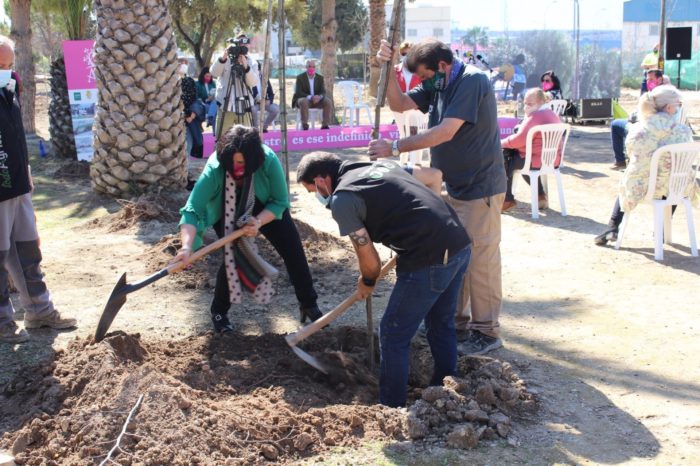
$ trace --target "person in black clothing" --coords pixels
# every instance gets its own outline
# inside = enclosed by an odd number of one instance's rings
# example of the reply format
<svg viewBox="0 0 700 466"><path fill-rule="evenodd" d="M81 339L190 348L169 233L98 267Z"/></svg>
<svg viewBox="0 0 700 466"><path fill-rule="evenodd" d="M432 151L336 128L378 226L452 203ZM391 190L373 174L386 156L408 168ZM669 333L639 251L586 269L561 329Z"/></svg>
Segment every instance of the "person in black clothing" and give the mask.
<svg viewBox="0 0 700 466"><path fill-rule="evenodd" d="M19 329L14 320L14 310L9 294L8 271L11 275L20 295L20 301L26 312L24 322L26 329L45 327L60 329L76 326L76 319L62 316L54 307L40 267L41 257L38 234L31 196L33 189L26 142L16 90L17 82L12 76L12 68L14 61L14 44L4 36L0 36L0 342L15 344L27 341L29 336L25 330Z"/></svg>
<svg viewBox="0 0 700 466"><path fill-rule="evenodd" d="M433 385L441 385L444 377L456 374L457 345L454 317L459 292L470 257L470 240L456 213L437 195L410 175L396 162L387 160L375 162L344 162L335 154L316 152L304 155L297 168L297 180L310 192L314 192L321 203L330 209L342 235L350 237L358 259L360 272L356 294L363 299L372 294L382 263L372 242L380 242L397 253L397 281L380 325L380 403L394 407L406 404L410 341L423 321L434 361Z"/></svg>
<svg viewBox="0 0 700 466"><path fill-rule="evenodd" d="M562 93L560 81L559 79L551 69L542 74L540 81L541 81L541 88L544 92L549 93L552 99L562 99Z"/></svg>
<svg viewBox="0 0 700 466"><path fill-rule="evenodd" d="M206 117L206 110L202 101L198 98L197 93L196 84L193 78L185 75L181 79L181 85L182 91L181 98L183 105L183 111L186 125L187 155L197 158L203 158L203 148L202 123Z"/></svg>

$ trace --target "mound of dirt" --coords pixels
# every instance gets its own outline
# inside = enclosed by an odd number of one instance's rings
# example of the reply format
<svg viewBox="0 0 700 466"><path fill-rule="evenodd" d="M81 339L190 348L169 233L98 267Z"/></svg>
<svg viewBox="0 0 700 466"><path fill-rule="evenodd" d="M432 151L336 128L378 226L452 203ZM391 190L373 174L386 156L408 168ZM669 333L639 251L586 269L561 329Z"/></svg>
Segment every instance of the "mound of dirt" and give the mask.
<svg viewBox="0 0 700 466"><path fill-rule="evenodd" d="M352 447L371 440L387 441L425 438L446 441L449 446L462 447L464 438L506 436L511 421L505 413L532 400L508 366L487 358L462 360L460 367L471 371L462 378L446 378L446 387L416 388L420 398L408 411L374 404L377 396L376 376L364 367L366 340L363 329L343 327L321 332L305 341L305 350L329 363L340 358L347 363L334 371L337 377L327 377L292 354L282 335L249 336L236 333L219 336L208 334L177 341L142 341L139 336L114 332L97 345L90 340L75 339L50 365L28 369L2 390L0 409L5 415L0 448L12 450L18 464L81 464L101 462L116 442L129 413L139 398L143 396L113 457L120 464L261 464L317 455L334 446Z"/></svg>
<svg viewBox="0 0 700 466"><path fill-rule="evenodd" d="M87 228L100 228L110 232L115 232L129 229L144 222L176 223L180 219L179 208L185 204L187 197L187 193L157 192L143 194L139 197L128 200L120 199L118 203L122 206L119 211L93 220L87 223Z"/></svg>
<svg viewBox="0 0 700 466"><path fill-rule="evenodd" d="M89 179L90 166L88 162L84 161L69 161L58 168L53 174L53 178L58 179Z"/></svg>

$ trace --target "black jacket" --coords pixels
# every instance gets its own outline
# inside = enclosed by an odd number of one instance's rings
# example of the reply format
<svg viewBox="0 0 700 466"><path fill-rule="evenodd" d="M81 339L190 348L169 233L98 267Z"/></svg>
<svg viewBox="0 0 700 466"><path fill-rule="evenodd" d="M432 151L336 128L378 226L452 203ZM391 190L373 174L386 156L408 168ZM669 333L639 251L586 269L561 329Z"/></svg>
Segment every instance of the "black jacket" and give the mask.
<svg viewBox="0 0 700 466"><path fill-rule="evenodd" d="M15 94L3 88L0 92L0 202L15 198L30 192L28 164L28 154L25 136L18 99Z"/></svg>

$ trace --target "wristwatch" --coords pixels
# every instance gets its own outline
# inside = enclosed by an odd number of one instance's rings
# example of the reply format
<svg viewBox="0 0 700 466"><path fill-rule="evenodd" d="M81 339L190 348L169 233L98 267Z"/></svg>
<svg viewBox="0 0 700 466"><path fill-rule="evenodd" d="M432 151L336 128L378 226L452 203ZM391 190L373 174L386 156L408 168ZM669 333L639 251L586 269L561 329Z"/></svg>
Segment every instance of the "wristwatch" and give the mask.
<svg viewBox="0 0 700 466"><path fill-rule="evenodd" d="M363 284L366 286L370 287L374 287L376 284L376 280L374 279L368 278L363 276L362 279Z"/></svg>
<svg viewBox="0 0 700 466"><path fill-rule="evenodd" d="M395 156L399 156L400 154L400 152L398 146L398 140L394 140L392 143L392 155Z"/></svg>

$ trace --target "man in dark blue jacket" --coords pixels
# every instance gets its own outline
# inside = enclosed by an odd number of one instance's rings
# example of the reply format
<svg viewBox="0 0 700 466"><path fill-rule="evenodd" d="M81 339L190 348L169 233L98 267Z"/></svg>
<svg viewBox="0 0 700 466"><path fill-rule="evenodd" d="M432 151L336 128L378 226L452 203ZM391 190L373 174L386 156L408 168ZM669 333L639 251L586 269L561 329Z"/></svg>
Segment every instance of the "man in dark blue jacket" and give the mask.
<svg viewBox="0 0 700 466"><path fill-rule="evenodd" d="M13 281L20 294L20 301L25 311L25 327L29 329L44 327L63 329L76 326L76 320L62 316L54 307L40 268L41 254L39 247L39 237L31 197L33 187L28 158L26 142L19 104L15 91L16 82L11 76L14 59L14 43L5 37L0 36L0 343L22 343L30 338L26 331L18 328L13 318L14 310L9 297L8 268L12 273Z"/></svg>

